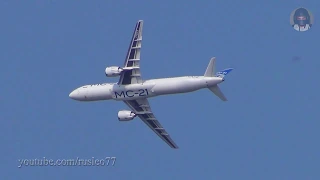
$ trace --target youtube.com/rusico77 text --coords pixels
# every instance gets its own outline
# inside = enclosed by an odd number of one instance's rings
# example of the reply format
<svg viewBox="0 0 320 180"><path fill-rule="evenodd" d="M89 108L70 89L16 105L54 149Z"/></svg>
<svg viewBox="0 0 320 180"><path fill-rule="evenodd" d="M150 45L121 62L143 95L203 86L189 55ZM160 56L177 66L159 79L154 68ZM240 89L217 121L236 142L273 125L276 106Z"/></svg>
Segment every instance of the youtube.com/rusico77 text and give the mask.
<svg viewBox="0 0 320 180"><path fill-rule="evenodd" d="M96 157L88 158L78 158L80 157L72 158L50 159L45 157L41 158L27 159L18 159L19 164L18 166L19 168L24 167L46 166L99 166L114 166L116 162L116 157L107 156L109 157L101 158L94 158Z"/></svg>

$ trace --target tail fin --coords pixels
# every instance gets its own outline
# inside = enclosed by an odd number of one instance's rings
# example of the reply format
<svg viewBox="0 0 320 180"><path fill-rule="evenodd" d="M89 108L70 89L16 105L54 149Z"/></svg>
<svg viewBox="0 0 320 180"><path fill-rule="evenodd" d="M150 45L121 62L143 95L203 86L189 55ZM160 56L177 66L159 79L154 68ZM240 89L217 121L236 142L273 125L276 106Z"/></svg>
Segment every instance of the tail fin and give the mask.
<svg viewBox="0 0 320 180"><path fill-rule="evenodd" d="M210 92L211 91L223 101L227 101L227 99L220 89L218 85L216 85L212 87L209 87Z"/></svg>
<svg viewBox="0 0 320 180"><path fill-rule="evenodd" d="M216 73L216 77L220 77L223 78L229 73L233 70L233 68L229 68L224 70L223 70Z"/></svg>
<svg viewBox="0 0 320 180"><path fill-rule="evenodd" d="M214 57L213 56L210 60L210 61L205 72L204 77L219 77L224 78L224 76L225 76L233 70L233 68L229 68L218 72L215 74L215 66L216 58Z"/></svg>
<svg viewBox="0 0 320 180"><path fill-rule="evenodd" d="M219 77L223 79L224 79L225 76L233 70L233 68L223 69L225 70L220 71L215 74L215 63L216 59L214 56L210 61L205 72L204 76L207 77ZM227 99L220 89L218 85L214 85L216 86L209 87L207 88L211 91L223 101L227 101Z"/></svg>

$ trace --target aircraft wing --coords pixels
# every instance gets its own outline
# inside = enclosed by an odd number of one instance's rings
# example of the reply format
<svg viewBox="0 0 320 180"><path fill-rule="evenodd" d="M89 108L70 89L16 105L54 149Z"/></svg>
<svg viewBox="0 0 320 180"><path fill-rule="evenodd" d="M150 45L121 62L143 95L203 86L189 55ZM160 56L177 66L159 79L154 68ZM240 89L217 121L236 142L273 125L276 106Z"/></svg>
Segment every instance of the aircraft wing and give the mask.
<svg viewBox="0 0 320 180"><path fill-rule="evenodd" d="M143 21L139 20L136 24L129 47L125 61L123 69L124 71L121 75L118 84L120 85L133 84L142 83L142 80L140 72L140 53L141 49L142 37Z"/></svg>
<svg viewBox="0 0 320 180"><path fill-rule="evenodd" d="M152 112L151 108L147 99L140 99L136 100L132 100L124 101L131 109L139 118L151 128L158 136L168 144L171 148L178 149L178 147L175 143L171 138L170 136L158 121Z"/></svg>

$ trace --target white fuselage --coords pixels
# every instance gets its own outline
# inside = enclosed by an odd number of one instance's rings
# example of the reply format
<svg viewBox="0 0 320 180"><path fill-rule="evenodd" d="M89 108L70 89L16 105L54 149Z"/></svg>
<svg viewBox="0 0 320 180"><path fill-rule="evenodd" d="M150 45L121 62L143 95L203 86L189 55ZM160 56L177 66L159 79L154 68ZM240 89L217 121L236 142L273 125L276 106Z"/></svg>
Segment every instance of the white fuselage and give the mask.
<svg viewBox="0 0 320 180"><path fill-rule="evenodd" d="M109 83L86 85L78 88L71 92L69 96L73 99L80 101L90 101L109 100L111 99L120 101L147 98L163 95L182 93L192 92L200 89L205 88L211 87L222 82L224 78L216 77L192 76L186 76L182 77L164 78L159 79L155 79L147 80L140 84L119 85L116 83Z"/></svg>

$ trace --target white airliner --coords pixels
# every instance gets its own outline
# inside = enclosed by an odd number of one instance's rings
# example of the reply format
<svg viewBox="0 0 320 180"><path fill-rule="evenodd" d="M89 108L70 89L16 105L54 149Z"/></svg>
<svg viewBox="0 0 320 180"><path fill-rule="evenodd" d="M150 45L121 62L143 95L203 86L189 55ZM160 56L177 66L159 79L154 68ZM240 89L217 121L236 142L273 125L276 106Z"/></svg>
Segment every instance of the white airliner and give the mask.
<svg viewBox="0 0 320 180"><path fill-rule="evenodd" d="M142 37L143 21L139 20L135 27L131 41L123 67L112 66L105 69L105 73L107 77L111 77L120 76L118 83L105 83L81 86L70 93L69 97L75 100L82 101L114 100L118 101L122 101L128 105L131 110L122 110L118 112L118 121L129 121L137 116L145 123L163 140L172 148L179 148L162 126L154 115L147 99L153 97L163 95L191 92L205 88L210 90L223 101L227 100L226 98L218 86L218 84L224 81L224 76L228 74L232 69L232 67L216 73L214 72L215 62L215 58L212 57L205 72L204 76L188 76L167 78L144 80L142 79L140 67L140 58Z"/></svg>

